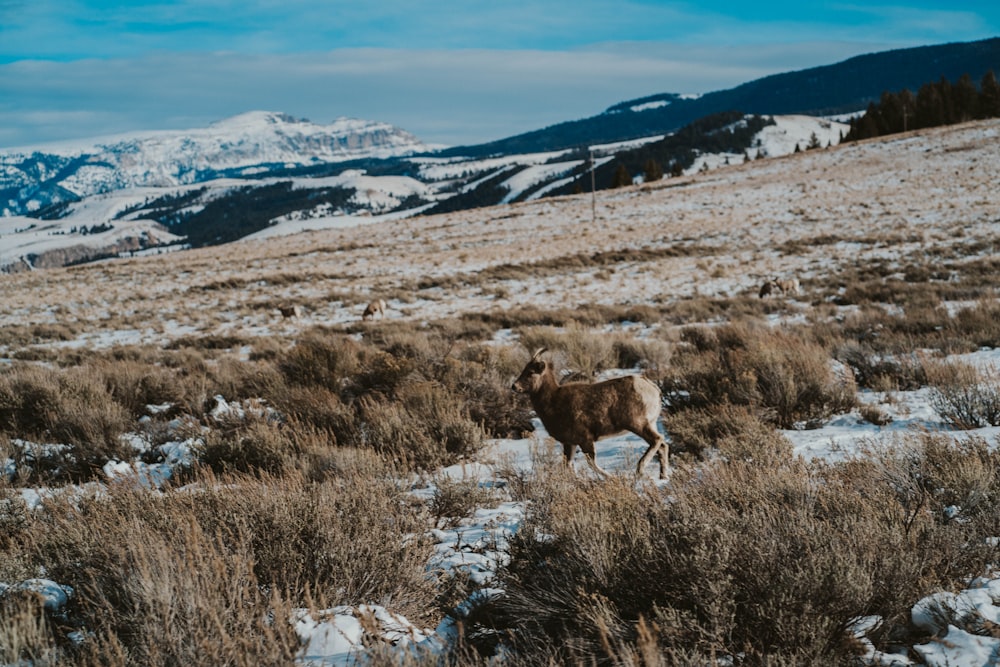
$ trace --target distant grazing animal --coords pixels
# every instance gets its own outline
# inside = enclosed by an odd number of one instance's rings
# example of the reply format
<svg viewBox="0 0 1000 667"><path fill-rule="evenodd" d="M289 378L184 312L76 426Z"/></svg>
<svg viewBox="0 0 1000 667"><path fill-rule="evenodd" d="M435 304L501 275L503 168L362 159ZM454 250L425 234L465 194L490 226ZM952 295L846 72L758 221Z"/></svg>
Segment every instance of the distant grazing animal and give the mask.
<svg viewBox="0 0 1000 667"><path fill-rule="evenodd" d="M783 279L771 278L764 282L759 291L759 297L763 298L772 294L779 292L784 295L799 295L801 292L799 280L796 278Z"/></svg>
<svg viewBox="0 0 1000 667"><path fill-rule="evenodd" d="M630 375L594 383L572 382L560 385L555 376L552 365L539 357L547 350L541 347L534 354L512 386L513 391L527 394L536 413L550 435L562 444L566 463L571 466L577 446L582 450L589 465L599 475L606 477L608 473L597 465L595 458L595 442L604 437L629 431L644 439L650 445L638 463L636 475L641 477L646 464L659 453L659 479L667 479L669 447L655 426L662 409L660 389L652 381L640 376Z"/></svg>
<svg viewBox="0 0 1000 667"><path fill-rule="evenodd" d="M295 318L301 318L302 314L302 310L300 306L296 305L280 305L278 308L281 314L284 319Z"/></svg>
<svg viewBox="0 0 1000 667"><path fill-rule="evenodd" d="M775 283L781 292L786 295L791 294L796 295L800 295L800 284L798 279L793 277L788 279L779 279L775 280Z"/></svg>
<svg viewBox="0 0 1000 667"><path fill-rule="evenodd" d="M365 309L362 316L362 320L366 320L370 318L374 320L375 314L380 314L383 319L385 318L385 314L386 302L382 299L378 299L370 302Z"/></svg>

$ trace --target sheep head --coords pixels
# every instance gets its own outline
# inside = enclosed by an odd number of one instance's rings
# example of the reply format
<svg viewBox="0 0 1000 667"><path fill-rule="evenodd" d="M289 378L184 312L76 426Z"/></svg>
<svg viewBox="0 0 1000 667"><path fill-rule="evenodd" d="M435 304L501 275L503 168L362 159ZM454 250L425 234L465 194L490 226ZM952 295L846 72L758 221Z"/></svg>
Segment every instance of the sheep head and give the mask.
<svg viewBox="0 0 1000 667"><path fill-rule="evenodd" d="M543 376L547 368L547 363L539 357L547 350L543 346L535 352L528 363L514 382L512 386L512 391L523 393L532 393L538 390L541 385Z"/></svg>

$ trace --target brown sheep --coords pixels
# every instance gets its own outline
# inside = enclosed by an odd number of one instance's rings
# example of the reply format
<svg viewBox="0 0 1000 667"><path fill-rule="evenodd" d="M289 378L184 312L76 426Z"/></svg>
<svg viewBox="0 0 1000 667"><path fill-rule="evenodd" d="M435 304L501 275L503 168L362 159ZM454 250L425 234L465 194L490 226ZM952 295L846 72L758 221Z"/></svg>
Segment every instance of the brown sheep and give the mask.
<svg viewBox="0 0 1000 667"><path fill-rule="evenodd" d="M301 306L296 305L280 305L278 308L281 314L284 319L295 318L301 318L302 314Z"/></svg>
<svg viewBox="0 0 1000 667"><path fill-rule="evenodd" d="M788 279L778 279L774 281L778 289L785 295L791 294L796 295L800 295L800 284L798 279L793 277Z"/></svg>
<svg viewBox="0 0 1000 667"><path fill-rule="evenodd" d="M608 476L607 472L598 466L595 459L595 442L599 439L626 431L632 432L645 440L650 445L638 463L636 475L641 477L646 464L659 453L659 478L667 479L669 447L655 426L662 409L661 392L653 382L643 377L630 375L594 383L574 382L560 385L555 376L552 365L539 358L546 348L540 348L532 357L512 386L513 391L527 394L536 413L550 435L562 444L566 462L570 467L577 447L582 450L590 467L601 476Z"/></svg>
<svg viewBox="0 0 1000 667"><path fill-rule="evenodd" d="M772 294L775 289L777 289L777 285L775 281L771 279L769 279L764 282L760 288L759 293L759 298L764 298Z"/></svg>
<svg viewBox="0 0 1000 667"><path fill-rule="evenodd" d="M759 297L763 298L772 294L779 292L784 295L799 295L801 292L799 280L795 277L787 279L769 278L764 282L759 291Z"/></svg>
<svg viewBox="0 0 1000 667"><path fill-rule="evenodd" d="M375 314L380 314L383 320L385 317L386 302L382 299L378 299L370 302L365 309L362 316L362 320L366 320L370 318L374 320Z"/></svg>

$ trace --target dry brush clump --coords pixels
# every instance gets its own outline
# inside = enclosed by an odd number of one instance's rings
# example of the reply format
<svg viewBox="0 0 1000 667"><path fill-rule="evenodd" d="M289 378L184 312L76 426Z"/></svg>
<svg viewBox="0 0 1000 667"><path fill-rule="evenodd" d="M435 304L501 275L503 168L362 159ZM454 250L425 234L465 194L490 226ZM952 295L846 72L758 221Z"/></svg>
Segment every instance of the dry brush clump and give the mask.
<svg viewBox="0 0 1000 667"><path fill-rule="evenodd" d="M0 435L19 444L13 447L20 483L62 483L103 477L102 468L110 460L129 460L137 455L120 436L130 432L142 433L154 447L170 438L169 420L179 416L207 428L199 451L203 463L217 471L274 472L303 468L303 457L317 463L330 457L330 447L364 447L416 468L429 469L470 456L482 446L485 437L518 435L531 429L529 414L509 393L509 378L516 373L511 355L499 348L458 340L440 329L428 331L387 327L373 342L358 341L346 334L320 329L309 330L290 346L267 341L265 355L251 359L201 346L118 348L111 352L90 355L75 366L63 368L18 362L0 371ZM220 401L238 405L257 402L268 417L219 421L212 413Z"/></svg>
<svg viewBox="0 0 1000 667"><path fill-rule="evenodd" d="M914 390L926 385L927 379L924 357L913 353L903 354L887 354L877 353L868 344L848 343L840 346L835 350L834 357L851 368L858 386L877 391L905 391Z"/></svg>
<svg viewBox="0 0 1000 667"><path fill-rule="evenodd" d="M474 455L487 436L504 437L530 429L530 419L508 392L511 364L505 353L449 338L438 331L425 332L386 328L375 343L359 342L342 333L318 331L310 332L273 362L283 378L279 390L266 396L273 406L300 423L326 431L338 445L373 449L388 457L425 470Z"/></svg>
<svg viewBox="0 0 1000 667"><path fill-rule="evenodd" d="M427 524L421 510L408 502L386 468L312 482L292 473L279 477L204 476L186 493L161 494L127 484L114 485L100 495L81 494L48 499L40 509L24 513L17 538L0 542L0 581L22 580L26 571L39 572L74 591L64 612L0 603L0 646L18 647L19 658L57 654L59 664L104 665L219 665L291 664L300 647L291 618L292 608L322 609L342 604L382 603L410 618L436 620L435 585L425 571L432 546L417 537ZM66 638L70 631L79 632L79 643Z"/></svg>
<svg viewBox="0 0 1000 667"><path fill-rule="evenodd" d="M40 479L80 481L94 477L110 458L125 458L130 453L119 437L133 424L126 409L111 396L101 377L87 368L71 369L66 371L27 364L17 364L0 371L0 433L7 437L32 440L40 445L22 453L22 459L30 464L29 469Z"/></svg>
<svg viewBox="0 0 1000 667"><path fill-rule="evenodd" d="M995 371L991 373L961 362L928 361L925 365L927 370L928 382L931 388L931 404L944 421L952 427L963 430L967 430L1000 425L1000 382Z"/></svg>
<svg viewBox="0 0 1000 667"><path fill-rule="evenodd" d="M502 641L506 656L520 664L645 664L702 664L711 659L736 659L747 665L800 664L847 664L859 654L848 629L857 618L878 615L884 623L870 638L879 646L925 640L910 623L909 610L917 600L940 589L956 589L986 570L997 554L990 541L1000 517L995 504L976 500L993 498L999 489L994 455L986 447L950 448L913 442L902 455L819 468L792 461L762 465L757 462L715 460L691 474L675 471L669 495L617 479L599 483L552 485L550 476L527 481L522 493L531 500L529 520L515 538L510 565L501 571L499 584L507 593L475 610L471 636L483 638L486 651ZM955 521L945 502L970 507L969 520ZM923 501L912 493L933 483Z"/></svg>
<svg viewBox="0 0 1000 667"><path fill-rule="evenodd" d="M750 407L725 403L709 408L694 408L674 411L664 417L664 428L670 436L671 454L687 454L699 459L707 459L713 452L730 461L751 461L766 465L788 462L792 455L791 443L771 425L756 415Z"/></svg>
<svg viewBox="0 0 1000 667"><path fill-rule="evenodd" d="M796 333L743 323L733 323L716 328L692 327L685 330L681 337L687 345L679 348L673 359L673 373L663 382L673 410L702 409L728 404L746 406L762 417L783 428L791 428L798 423L811 423L853 408L856 401L854 381L835 372L829 354L823 347Z"/></svg>

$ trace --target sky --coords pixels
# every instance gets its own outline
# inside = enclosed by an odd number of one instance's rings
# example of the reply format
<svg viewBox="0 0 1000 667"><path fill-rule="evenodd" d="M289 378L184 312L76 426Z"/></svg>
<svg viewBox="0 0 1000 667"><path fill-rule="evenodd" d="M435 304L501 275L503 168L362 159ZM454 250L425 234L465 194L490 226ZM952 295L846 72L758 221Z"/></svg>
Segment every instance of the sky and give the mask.
<svg viewBox="0 0 1000 667"><path fill-rule="evenodd" d="M195 128L250 110L277 111L324 124L342 116L393 123L429 143L452 145L480 143L595 114L618 102L664 92L698 94L728 88L766 75L834 63L856 55L889 49L1000 37L1000 3L924 0L900 5L871 1L820 2L605 0L369 0L175 0L112 2L93 0L0 0L0 149L143 130Z"/></svg>

